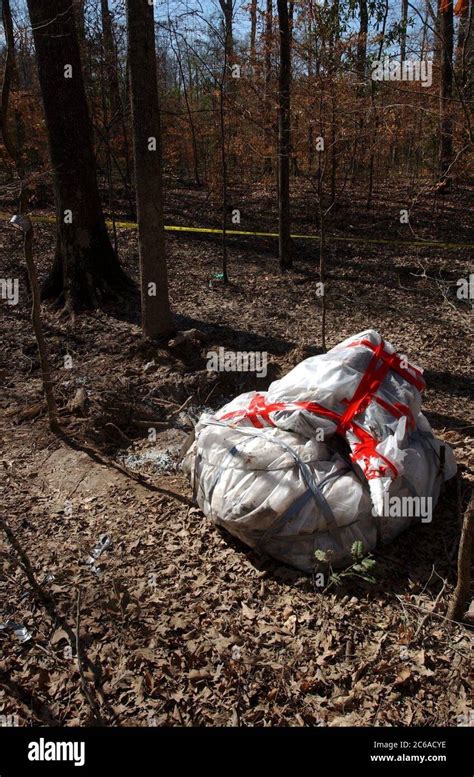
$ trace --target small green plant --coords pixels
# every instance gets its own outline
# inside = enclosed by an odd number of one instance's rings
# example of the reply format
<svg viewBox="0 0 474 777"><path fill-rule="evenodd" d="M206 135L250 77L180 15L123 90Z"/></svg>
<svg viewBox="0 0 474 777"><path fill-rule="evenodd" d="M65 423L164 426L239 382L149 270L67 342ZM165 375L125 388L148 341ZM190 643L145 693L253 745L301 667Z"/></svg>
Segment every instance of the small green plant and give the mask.
<svg viewBox="0 0 474 777"><path fill-rule="evenodd" d="M332 567L333 551L329 551L315 550L315 557L318 562L327 566L328 570L328 581L325 590L329 590L331 586L339 586L349 579L358 578L372 584L376 582L376 578L371 574L374 570L376 566L376 562L371 554L364 555L364 547L362 541L355 541L351 548L351 554L353 559L353 563L341 572L335 572Z"/></svg>

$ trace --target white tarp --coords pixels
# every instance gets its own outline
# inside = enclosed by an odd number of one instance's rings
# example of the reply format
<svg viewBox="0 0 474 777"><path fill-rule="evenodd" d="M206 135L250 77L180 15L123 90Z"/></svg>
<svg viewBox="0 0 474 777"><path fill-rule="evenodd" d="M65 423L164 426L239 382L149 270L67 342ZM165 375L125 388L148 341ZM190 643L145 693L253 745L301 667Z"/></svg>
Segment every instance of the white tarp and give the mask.
<svg viewBox="0 0 474 777"><path fill-rule="evenodd" d="M421 410L422 372L371 329L348 339L325 354L304 360L280 380L273 382L267 392L241 394L216 413L201 416L195 430L195 440L182 463L194 485L196 499L204 514L252 547L308 572L317 568L315 550L331 551L333 567L351 562L351 547L357 539L368 553L378 542L392 539L416 517L427 521L437 500L441 483L456 474L456 464L450 447L435 438Z"/></svg>

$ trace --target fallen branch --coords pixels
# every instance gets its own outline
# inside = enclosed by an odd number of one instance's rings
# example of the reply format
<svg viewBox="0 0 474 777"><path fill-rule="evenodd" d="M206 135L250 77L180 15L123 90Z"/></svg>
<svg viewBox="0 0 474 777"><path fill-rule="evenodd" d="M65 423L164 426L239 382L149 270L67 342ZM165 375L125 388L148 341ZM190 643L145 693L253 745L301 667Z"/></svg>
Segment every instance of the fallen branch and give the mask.
<svg viewBox="0 0 474 777"><path fill-rule="evenodd" d="M26 552L18 540L14 532L4 519L0 517L0 527L6 535L7 539L15 552L20 566L25 574L31 587L39 600L43 605L53 621L57 621L68 637L71 647L75 645L77 651L77 646L80 639L77 631L75 632L65 619L57 612L54 602L50 595L46 592L37 580L30 561ZM98 677L98 673L96 668L90 660L81 644L80 649L80 658L82 665L92 672L97 681ZM101 695L103 701L106 706L112 721L116 720L116 715L107 703L102 692ZM99 712L95 722L100 721L103 726L103 719ZM89 700L86 695L86 697L89 704Z"/></svg>
<svg viewBox="0 0 474 777"><path fill-rule="evenodd" d="M102 454L96 449L77 440L61 430L58 436L62 441L75 450L86 453L92 460L102 465L110 467L120 472L140 485L147 489L175 499L188 506L193 507L195 506L194 502L187 497L173 490L157 486L152 483L144 476L138 473L133 472L118 462L112 460Z"/></svg>
<svg viewBox="0 0 474 777"><path fill-rule="evenodd" d="M76 618L76 641L75 639L77 664L82 686L83 693L90 707L95 723L102 726L104 723L99 709L88 682L85 676L82 648L80 637L80 616L81 594L79 587L77 593Z"/></svg>

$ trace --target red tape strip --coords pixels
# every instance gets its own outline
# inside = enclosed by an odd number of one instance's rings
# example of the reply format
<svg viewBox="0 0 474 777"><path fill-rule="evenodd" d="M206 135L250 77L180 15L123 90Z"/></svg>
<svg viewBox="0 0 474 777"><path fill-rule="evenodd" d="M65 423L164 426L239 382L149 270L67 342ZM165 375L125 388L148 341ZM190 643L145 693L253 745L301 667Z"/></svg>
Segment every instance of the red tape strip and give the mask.
<svg viewBox="0 0 474 777"><path fill-rule="evenodd" d="M423 391L426 387L422 371L416 367L408 363L408 369L401 366L402 359L397 353L389 354L383 350L379 357L383 359L392 359L391 368L399 374L406 380L416 387L419 391ZM344 347L355 347L363 345L374 351L381 346L376 346L368 340L364 339L349 344Z"/></svg>
<svg viewBox="0 0 474 777"><path fill-rule="evenodd" d="M383 475L390 469L397 476L398 472L393 462L376 450L379 441L362 427L354 421L354 417L363 412L372 400L393 414L396 419L407 415L408 422L413 428L416 424L409 407L401 403L390 403L377 396L376 393L388 372L394 370L422 392L426 385L420 370L410 364L407 369L401 366L401 359L397 353L389 354L385 351L385 345L383 339L377 347L368 340L363 339L349 344L347 347L365 346L373 351L373 355L351 400L342 400L348 405L342 415L314 402L275 402L267 404L264 395L256 393L247 409L229 412L221 416L221 420L229 420L235 418L248 418L255 428L264 428L265 424L275 426L269 414L281 410L290 411L300 409L329 418L337 423L337 432L343 436L349 429L357 436L360 442L355 445L351 457L354 462L362 460L365 477L369 479ZM370 458L378 458L385 462L386 467L372 468L370 464Z"/></svg>

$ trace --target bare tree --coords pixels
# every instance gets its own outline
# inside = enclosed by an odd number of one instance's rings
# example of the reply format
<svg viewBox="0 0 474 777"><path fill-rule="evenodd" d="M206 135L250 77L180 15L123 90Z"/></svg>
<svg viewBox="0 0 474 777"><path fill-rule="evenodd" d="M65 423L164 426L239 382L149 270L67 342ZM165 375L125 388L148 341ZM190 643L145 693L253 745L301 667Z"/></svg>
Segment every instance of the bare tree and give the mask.
<svg viewBox="0 0 474 777"><path fill-rule="evenodd" d="M232 65L233 55L233 0L219 0L220 5L224 16L224 24L225 46L226 51L225 53L228 66Z"/></svg>
<svg viewBox="0 0 474 777"><path fill-rule="evenodd" d="M356 68L359 85L362 85L365 79L367 54L368 21L368 13L367 0L359 0L359 29L357 41L357 61Z"/></svg>
<svg viewBox="0 0 474 777"><path fill-rule="evenodd" d="M453 12L453 0L441 0L439 12L441 50L440 55L441 59L440 86L439 127L439 174L442 179L446 180L453 157L453 130L452 107L451 103L453 92L453 43L454 35Z"/></svg>
<svg viewBox="0 0 474 777"><path fill-rule="evenodd" d="M278 123L278 175L279 245L279 259L280 267L283 271L292 267L290 228L290 99L291 73L291 38L289 8L287 0L277 0L279 24L279 47L280 53L278 102L279 106Z"/></svg>
<svg viewBox="0 0 474 777"><path fill-rule="evenodd" d="M227 36L229 33L229 28L226 24L225 31L224 58L221 78L218 83L219 95L219 133L221 172L222 195L222 214L221 218L222 228L222 274L224 283L228 283L227 260L227 217L228 195L228 175L227 152L226 121L226 94L228 53Z"/></svg>
<svg viewBox="0 0 474 777"><path fill-rule="evenodd" d="M272 38L273 16L273 9L272 0L266 0L265 26L264 37L264 76L265 80L264 91L264 100L267 141L272 139L273 129L273 122L271 116L271 77L272 73L271 64ZM264 165L264 173L269 174L272 170L272 162L271 157L266 155ZM272 144L267 142L267 146Z"/></svg>
<svg viewBox="0 0 474 777"><path fill-rule="evenodd" d="M101 0L102 38L103 38L104 58L106 69L106 79L109 95L109 101L111 117L113 119L120 118L122 108L121 104L120 95L116 49L113 31L111 14L109 8L108 0Z"/></svg>
<svg viewBox="0 0 474 777"><path fill-rule="evenodd" d="M468 92L469 92L469 84L472 83L474 67L474 0L459 0L454 11L459 15L458 36L456 51L456 64L459 71L459 78L461 86ZM467 99L470 100L469 94L467 94Z"/></svg>
<svg viewBox="0 0 474 777"><path fill-rule="evenodd" d="M96 307L103 297L123 289L130 283L120 266L109 240L98 191L95 159L92 146L91 125L84 86L73 8L69 0L27 0L33 31L49 144L57 211L58 234L54 264L43 288L43 298L57 298L70 313L81 307Z"/></svg>
<svg viewBox="0 0 474 777"><path fill-rule="evenodd" d="M128 52L133 130L133 135L140 263L140 274L142 309L142 326L145 337L157 337L172 331L172 322L169 301L165 244L162 187L162 158L160 113L158 91L153 6L146 0L127 0Z"/></svg>
<svg viewBox="0 0 474 777"><path fill-rule="evenodd" d="M401 17L401 23L400 46L400 58L402 62L406 59L407 28L408 16L408 0L402 0Z"/></svg>
<svg viewBox="0 0 474 777"><path fill-rule="evenodd" d="M6 149L12 160L16 160L16 147L10 133L8 122L8 110L11 88L15 70L15 57L13 23L9 0L2 0L2 19L6 43L6 53L2 86L2 91L0 109L0 127L4 144Z"/></svg>
<svg viewBox="0 0 474 777"><path fill-rule="evenodd" d="M256 39L257 17L257 0L251 0L250 11L251 26L250 37L250 57L252 66L255 62L256 52Z"/></svg>
<svg viewBox="0 0 474 777"><path fill-rule="evenodd" d="M197 186L201 186L201 182L199 172L199 158L195 124L188 93L186 78L183 67L182 59L176 33L176 30L174 35L176 42L176 46L173 45L171 34L170 37L171 47L176 59L178 65L183 91L188 119L190 127L192 140L193 164L195 181Z"/></svg>

